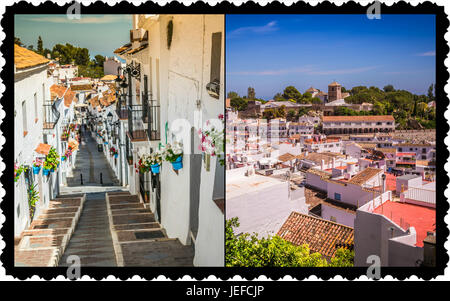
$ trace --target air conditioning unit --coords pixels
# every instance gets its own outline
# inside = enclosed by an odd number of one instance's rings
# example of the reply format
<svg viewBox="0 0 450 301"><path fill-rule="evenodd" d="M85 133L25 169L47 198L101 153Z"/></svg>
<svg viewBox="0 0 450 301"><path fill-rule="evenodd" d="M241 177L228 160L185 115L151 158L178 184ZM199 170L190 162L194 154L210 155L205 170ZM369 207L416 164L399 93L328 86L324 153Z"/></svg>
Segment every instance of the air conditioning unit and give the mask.
<svg viewBox="0 0 450 301"><path fill-rule="evenodd" d="M134 42L136 41L140 42L144 41L148 41L148 31L144 29L140 28L136 29L134 29L130 30L130 42Z"/></svg>

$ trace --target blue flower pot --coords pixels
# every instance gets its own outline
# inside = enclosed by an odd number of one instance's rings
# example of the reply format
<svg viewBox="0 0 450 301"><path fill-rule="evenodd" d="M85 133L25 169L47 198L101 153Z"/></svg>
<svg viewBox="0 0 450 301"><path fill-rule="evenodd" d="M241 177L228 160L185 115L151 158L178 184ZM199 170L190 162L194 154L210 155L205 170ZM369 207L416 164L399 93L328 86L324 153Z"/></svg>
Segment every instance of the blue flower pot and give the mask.
<svg viewBox="0 0 450 301"><path fill-rule="evenodd" d="M33 166L32 169L33 167L33 172L35 175L39 174L39 173L41 169L41 167L39 166Z"/></svg>
<svg viewBox="0 0 450 301"><path fill-rule="evenodd" d="M151 165L151 169L152 173L157 174L161 173L160 172L160 165L158 164L153 164L155 165Z"/></svg>
<svg viewBox="0 0 450 301"><path fill-rule="evenodd" d="M50 169L45 169L44 167L43 171L43 175L46 176L48 176L50 172Z"/></svg>
<svg viewBox="0 0 450 301"><path fill-rule="evenodd" d="M114 157L117 158L118 158L118 154L114 154Z"/></svg>
<svg viewBox="0 0 450 301"><path fill-rule="evenodd" d="M61 157L61 161L65 161L65 157Z"/></svg>
<svg viewBox="0 0 450 301"><path fill-rule="evenodd" d="M177 170L182 169L183 166L182 161L182 156L180 156L173 162L171 162L174 170Z"/></svg>

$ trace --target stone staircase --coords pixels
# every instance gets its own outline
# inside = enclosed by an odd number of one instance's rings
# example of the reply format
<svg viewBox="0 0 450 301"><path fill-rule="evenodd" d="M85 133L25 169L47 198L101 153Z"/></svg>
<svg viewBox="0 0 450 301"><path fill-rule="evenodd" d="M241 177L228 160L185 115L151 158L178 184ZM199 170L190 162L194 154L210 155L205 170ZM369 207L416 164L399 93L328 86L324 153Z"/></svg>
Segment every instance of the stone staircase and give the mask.
<svg viewBox="0 0 450 301"><path fill-rule="evenodd" d="M63 254L75 228L79 219L86 197L84 194L78 195L59 197L50 201L48 209L42 210L41 214L34 219L28 229L23 231L20 237L15 239L14 256L15 266L57 266L59 260Z"/></svg>
<svg viewBox="0 0 450 301"><path fill-rule="evenodd" d="M168 238L166 232L156 220L153 213L148 209L147 204L141 203L137 195L132 195L128 192L111 192L106 194L106 200L112 238L118 266L192 266L193 262L194 252L192 247L182 245L178 239Z"/></svg>

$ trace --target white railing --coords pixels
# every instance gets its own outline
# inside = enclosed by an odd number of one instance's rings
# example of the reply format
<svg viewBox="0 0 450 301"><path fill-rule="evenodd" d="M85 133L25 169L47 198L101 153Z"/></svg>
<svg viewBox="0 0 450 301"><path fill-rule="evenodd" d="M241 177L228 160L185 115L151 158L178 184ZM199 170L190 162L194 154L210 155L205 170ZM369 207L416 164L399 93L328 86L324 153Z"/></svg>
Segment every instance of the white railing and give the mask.
<svg viewBox="0 0 450 301"><path fill-rule="evenodd" d="M408 187L408 190L400 194L400 201L406 203L417 204L431 207L435 207L436 203L436 192L433 190L426 189L413 187Z"/></svg>

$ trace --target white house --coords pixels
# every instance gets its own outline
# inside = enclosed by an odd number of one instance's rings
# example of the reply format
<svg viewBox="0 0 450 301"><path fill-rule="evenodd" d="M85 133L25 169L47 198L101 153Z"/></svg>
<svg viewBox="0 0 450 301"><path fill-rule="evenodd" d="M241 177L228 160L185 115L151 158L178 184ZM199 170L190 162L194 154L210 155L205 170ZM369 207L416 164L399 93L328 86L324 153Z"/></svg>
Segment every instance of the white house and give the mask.
<svg viewBox="0 0 450 301"><path fill-rule="evenodd" d="M210 164L206 164L205 156L198 152L198 130L205 126L207 120L216 119L223 113L224 103L224 15L133 15L130 43L118 48L114 53L125 60L130 71L125 75L128 85L127 95L134 95L124 99L133 109L128 112L128 118L132 118L132 128L126 128L126 153L129 160L128 175L129 188L132 193L141 194L141 179L135 171L134 165L138 160L138 155L155 151L167 143L180 142L184 146L183 167L176 173L169 162L164 162L157 180L160 184L159 188L150 193L149 205L170 238L178 238L183 245L193 245L195 249L194 266L224 266L223 197L224 168L212 157ZM170 29L172 39L167 41L167 33ZM148 116L142 113L143 108L147 108Z"/></svg>

